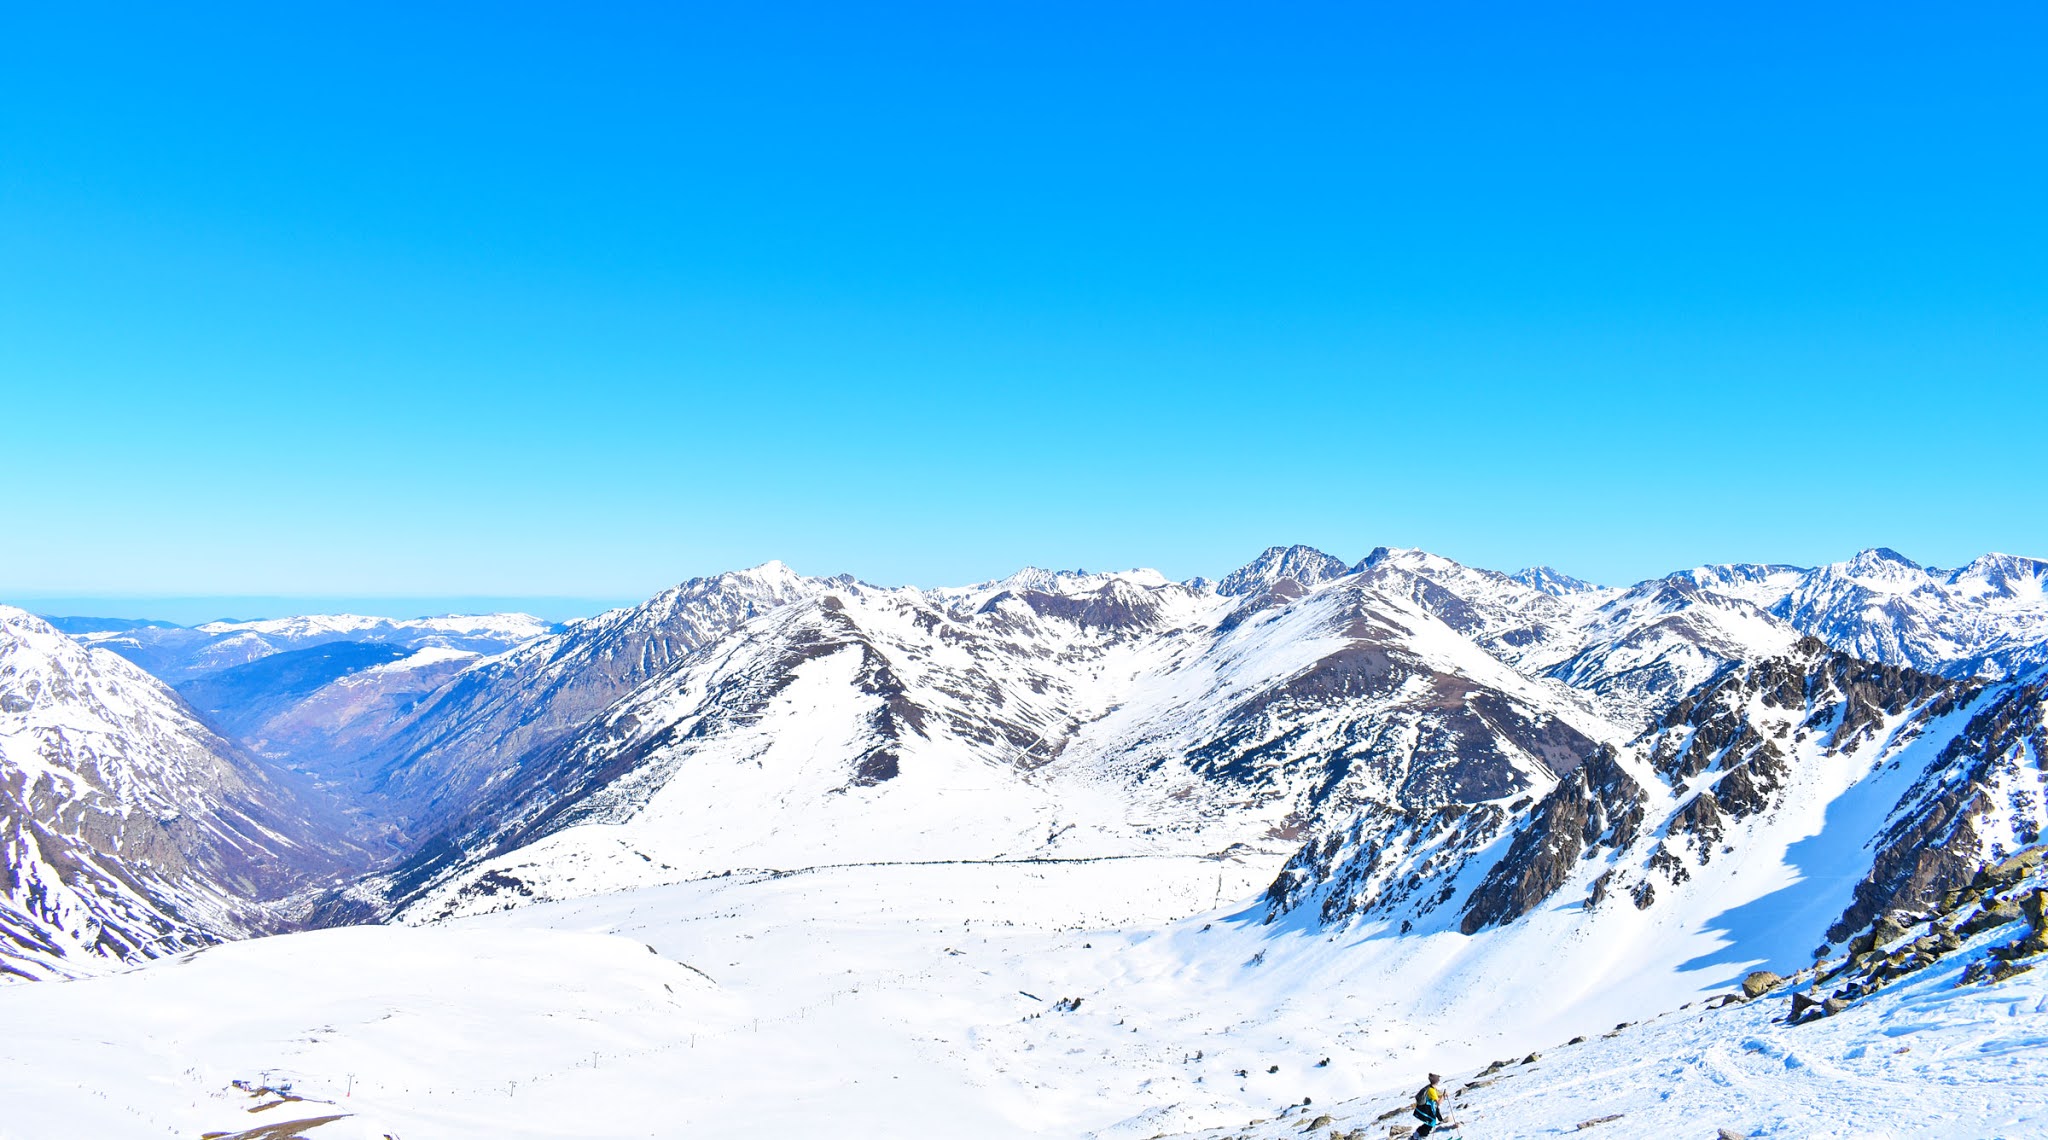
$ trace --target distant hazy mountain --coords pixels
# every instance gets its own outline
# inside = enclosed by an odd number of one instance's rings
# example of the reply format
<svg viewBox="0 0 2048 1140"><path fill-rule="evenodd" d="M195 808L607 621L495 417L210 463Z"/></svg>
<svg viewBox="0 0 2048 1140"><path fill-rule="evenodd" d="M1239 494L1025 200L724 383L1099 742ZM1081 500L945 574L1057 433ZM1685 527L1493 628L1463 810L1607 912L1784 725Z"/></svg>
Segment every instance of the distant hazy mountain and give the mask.
<svg viewBox="0 0 2048 1140"><path fill-rule="evenodd" d="M162 623L82 618L50 619L90 645L118 653L175 686L211 728L250 751L304 773L349 802L353 815L363 815L345 775L355 770L357 759L381 743L413 706L470 665L544 636L555 627L525 614L496 614L399 619L343 614L241 622L220 621L189 628Z"/></svg>
<svg viewBox="0 0 2048 1140"><path fill-rule="evenodd" d="M217 621L190 628L155 622L69 617L45 619L87 644L120 654L173 685L280 653L340 642L356 642L412 649L440 648L487 655L501 652L547 634L554 626L526 614L497 614L399 619L344 614L303 616L259 621Z"/></svg>

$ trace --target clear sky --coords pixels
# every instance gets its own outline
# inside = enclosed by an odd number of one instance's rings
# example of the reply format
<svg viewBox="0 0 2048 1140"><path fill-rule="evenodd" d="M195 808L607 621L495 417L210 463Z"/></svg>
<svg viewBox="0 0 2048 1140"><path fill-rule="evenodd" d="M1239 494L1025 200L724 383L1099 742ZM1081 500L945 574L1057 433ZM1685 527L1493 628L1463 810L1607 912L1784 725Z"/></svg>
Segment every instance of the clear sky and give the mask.
<svg viewBox="0 0 2048 1140"><path fill-rule="evenodd" d="M0 594L643 596L680 578L780 557L805 572L930 585L989 578L1026 563L1219 575L1272 543L1305 541L1354 559L1376 545L1420 545L1484 567L1541 563L1613 583L1713 560L1829 561L1875 544L1947 566L1989 549L2048 556L2048 69L2042 4L1032 3L9 5L0 26Z"/></svg>

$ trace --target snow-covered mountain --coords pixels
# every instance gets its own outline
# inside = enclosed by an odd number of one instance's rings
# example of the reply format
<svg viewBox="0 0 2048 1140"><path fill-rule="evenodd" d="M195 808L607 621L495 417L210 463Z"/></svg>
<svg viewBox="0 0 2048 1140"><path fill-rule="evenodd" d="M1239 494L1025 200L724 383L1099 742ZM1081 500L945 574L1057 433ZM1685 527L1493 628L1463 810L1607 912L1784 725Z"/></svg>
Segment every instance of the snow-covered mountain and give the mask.
<svg viewBox="0 0 2048 1140"><path fill-rule="evenodd" d="M1283 583L1291 583L1290 589L1305 590L1349 573L1351 569L1342 560L1310 547L1298 545L1269 548L1252 562L1226 576L1216 587L1217 592L1229 596L1238 596L1272 590Z"/></svg>
<svg viewBox="0 0 2048 1140"><path fill-rule="evenodd" d="M1620 729L1561 684L1516 671L1372 574L1347 574L1305 591L1291 573L1241 574L1235 596L1137 573L1029 575L966 590L881 589L842 579L741 625L734 635L683 656L560 745L530 752L396 878L398 896L457 911L505 890L554 897L751 867L867 860L1078 858L1241 852L1267 875L1313 818L1369 802L1432 804L1452 797L1539 792Z"/></svg>
<svg viewBox="0 0 2048 1140"><path fill-rule="evenodd" d="M1562 597L1580 593L1598 591L1600 587L1580 579L1562 573L1548 566L1536 566L1527 568L1510 576L1515 580L1546 593Z"/></svg>
<svg viewBox="0 0 2048 1140"><path fill-rule="evenodd" d="M184 681L185 694L238 740L308 771L379 827L402 859L378 908L499 880L515 851L544 842L578 872L523 854L521 886L661 881L740 866L873 857L1102 857L1140 852L1251 853L1278 864L1304 836L1349 828L1355 842L1436 844L1418 821L1440 811L1460 814L1464 855L1516 830L1561 781L1616 790L1641 737L1731 672L1797 656L1804 635L1849 654L1959 678L2025 669L2041 601L2041 563L1992 555L1946 575L1878 550L1823 568L1707 566L1621 589L1593 586L1544 567L1507 576L1417 550L1378 548L1354 565L1308 546L1274 547L1219 582L1172 582L1152 572L1025 571L974 587L922 590L800 576L779 563L687 582L640 605L577 622L493 656L438 641L400 658L416 636L515 639L535 631L516 616L395 623L350 617L211 624L196 631L128 630L122 636L205 633L220 651L267 638L262 658ZM1430 879L1451 855L1431 847L1432 869L1401 867L1402 879ZM728 805L753 804L739 825Z"/></svg>
<svg viewBox="0 0 2048 1140"><path fill-rule="evenodd" d="M2009 676L2048 660L2048 562L1991 553L1947 573L1919 565L1890 550L1875 549L1809 573L1772 610L1796 626L1860 657L1952 675Z"/></svg>
<svg viewBox="0 0 2048 1140"><path fill-rule="evenodd" d="M1954 676L2012 677L2048 661L2048 562L1993 552L1949 572L1922 566L1891 550L1874 547L1847 560L1808 570L1788 566L1735 564L1703 567L1680 574L1705 591L1744 599L1805 632L1860 658Z"/></svg>
<svg viewBox="0 0 2048 1140"><path fill-rule="evenodd" d="M1577 610L1571 633L1559 645L1570 648L1570 655L1551 664L1548 644L1521 658L1523 663L1582 692L1619 720L1635 726L1649 725L1662 710L1730 666L1786 654L1800 637L1798 630L1740 597L1700 588L1681 575L1642 583L1626 590L1573 596L1582 606L1597 602L1597 608Z"/></svg>
<svg viewBox="0 0 2048 1140"><path fill-rule="evenodd" d="M377 742L353 757L347 769L328 773L362 790L372 811L412 834L427 834L470 806L485 789L514 777L523 759L577 731L638 685L680 657L720 642L759 615L819 592L830 580L802 578L777 561L757 568L686 581L635 607L614 610L568 624L557 632L463 670L377 732Z"/></svg>
<svg viewBox="0 0 2048 1140"><path fill-rule="evenodd" d="M85 647L23 610L0 606L0 972L33 977L72 975L278 927L280 920L266 904L346 862L335 828L277 772L252 759L205 727L166 685L111 652Z"/></svg>
<svg viewBox="0 0 2048 1140"><path fill-rule="evenodd" d="M1535 888L1502 870L1487 890L1515 902L1470 903L1496 858L1544 862L1501 846L1555 812L1587 820L1700 805L1649 765L1650 741L1731 677L1768 668L1843 672L1852 659L1801 633L1785 598L1832 572L1721 567L1656 579L1629 589L1552 589L1415 550L1378 549L1354 566L1306 547L1275 547L1213 588L1140 571L1116 574L1034 571L959 590L882 589L847 579L802 579L780 565L686 584L639 609L606 615L466 674L411 715L426 737L386 753L380 777L428 839L386 882L391 904L437 914L677 880L744 867L883 860L1107 857L1235 852L1246 867L1294 858L1311 882L1349 877L1346 901L1318 905L1339 915L1433 892L1498 922L1514 918ZM1915 689L1968 684L1893 668L1882 684ZM1272 886L1282 912L1307 888L1284 880ZM1548 864L1533 873L1546 898L1562 873ZM1369 853L1369 867L1336 869L1351 848ZM1840 777L1815 803L1840 795L1856 777ZM1384 898L1359 882L1405 883ZM1877 752L1836 765L1867 772Z"/></svg>

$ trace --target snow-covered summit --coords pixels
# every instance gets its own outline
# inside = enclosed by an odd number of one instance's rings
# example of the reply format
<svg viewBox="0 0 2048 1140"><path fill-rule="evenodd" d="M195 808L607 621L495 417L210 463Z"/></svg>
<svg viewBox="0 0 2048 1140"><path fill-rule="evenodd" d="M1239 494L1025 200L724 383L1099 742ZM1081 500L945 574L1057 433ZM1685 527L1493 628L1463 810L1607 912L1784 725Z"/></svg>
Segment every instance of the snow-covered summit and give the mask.
<svg viewBox="0 0 2048 1140"><path fill-rule="evenodd" d="M1298 545L1270 547L1257 558L1223 578L1216 586L1217 593L1228 596L1240 596L1271 589L1282 582L1291 582L1300 587L1312 588L1350 573L1352 568L1340 559L1312 547Z"/></svg>
<svg viewBox="0 0 2048 1140"><path fill-rule="evenodd" d="M681 657L716 643L759 616L829 589L855 593L871 589L849 578L805 578L777 560L749 569L690 579L665 590L638 606L615 609L568 624L556 632L475 664L411 707L366 748L354 777L372 797L367 808L416 829L441 824L467 807L479 789L507 778L523 756L559 741Z"/></svg>
<svg viewBox="0 0 2048 1140"><path fill-rule="evenodd" d="M2041 607L2048 602L2048 561L1999 553L1990 553L1979 557L1948 575L1946 582L1960 598L1979 599L1993 605L2002 604L2017 609Z"/></svg>
<svg viewBox="0 0 2048 1140"><path fill-rule="evenodd" d="M1560 597L1598 591L1601 587L1577 578L1564 574L1548 566L1537 566L1524 569L1508 576L1515 580L1547 594Z"/></svg>
<svg viewBox="0 0 2048 1140"><path fill-rule="evenodd" d="M1986 555L1951 573L1925 567L1880 547L1807 573L1770 609L1799 628L1865 658L1956 675L2005 676L2048 659L2048 594L2042 590L2043 562L2004 555Z"/></svg>

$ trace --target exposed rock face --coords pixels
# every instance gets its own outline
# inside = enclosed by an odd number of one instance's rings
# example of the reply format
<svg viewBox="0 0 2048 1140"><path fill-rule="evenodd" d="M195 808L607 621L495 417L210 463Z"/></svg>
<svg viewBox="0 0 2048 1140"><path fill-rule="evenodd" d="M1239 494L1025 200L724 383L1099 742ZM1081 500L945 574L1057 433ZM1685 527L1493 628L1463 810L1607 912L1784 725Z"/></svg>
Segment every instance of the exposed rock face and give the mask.
<svg viewBox="0 0 2048 1140"><path fill-rule="evenodd" d="M1318 920L1326 925L1381 914L1409 913L1418 918L1429 915L1456 896L1452 882L1476 854L1489 846L1506 830L1510 815L1500 804L1443 804L1427 811L1375 805L1361 811L1344 827L1330 830L1302 847L1288 862L1266 892L1271 916L1282 915L1314 901Z"/></svg>
<svg viewBox="0 0 2048 1140"><path fill-rule="evenodd" d="M1759 998L1784 984L1785 979L1774 973L1760 970L1752 972L1744 978L1742 985L1743 995L1750 1000Z"/></svg>
<svg viewBox="0 0 2048 1140"><path fill-rule="evenodd" d="M1487 801L1523 792L1571 768L1594 746L1592 739L1558 714L1556 697L1544 693L1501 669L1491 677L1462 675L1426 658L1411 646L1417 619L1362 578L1333 585L1320 598L1343 639L1330 653L1227 710L1214 734L1186 753L1194 770L1213 779L1254 787L1279 780L1295 757L1314 757L1317 781L1310 799L1323 808L1375 801L1422 809Z"/></svg>
<svg viewBox="0 0 2048 1140"><path fill-rule="evenodd" d="M2018 926L2016 937L1982 949L1984 956L1967 966L1957 984L1994 983L2048 963L2048 933L2041 918L2048 889L2040 869L2045 847L2034 847L1995 864L1976 864L1964 887L1943 892L1927 914L1885 914L1847 942L1848 955L1834 963L1816 962L1816 990L1822 985L1838 986L1823 1002L1796 1002L1788 1020L1794 1023L1836 1015L1889 983L1932 966L1986 932Z"/></svg>
<svg viewBox="0 0 2048 1140"><path fill-rule="evenodd" d="M1999 817L2007 846L2039 834L2043 811L2030 795L2044 702L2038 685L2003 685L1986 694L1982 683L1856 660L1807 638L1785 656L1726 668L1671 706L1646 733L1622 748L1599 748L1540 795L1445 807L1438 804L1374 806L1307 842L1274 882L1267 899L1276 917L1314 901L1322 922L1398 917L1409 926L1455 900L1459 929L1468 934L1523 917L1570 886L1595 910L1619 897L1644 910L1694 889L1694 879L1728 851L1741 850L1793 804L1808 812L1862 777L1911 762L1914 784L1877 834L1862 833L1848 842L1870 844L1875 865L1842 924L1851 931L1885 908L1924 903L1966 879L1981 859L2002 850L1967 828L1994 801L2009 806Z"/></svg>
<svg viewBox="0 0 2048 1140"><path fill-rule="evenodd" d="M1466 903L1460 929L1467 934L1521 917L1558 890L1590 849L1625 849L1639 837L1644 817L1644 790L1620 764L1613 749L1604 749L1589 759L1541 800L1501 861L1495 864Z"/></svg>
<svg viewBox="0 0 2048 1140"><path fill-rule="evenodd" d="M351 858L334 825L308 807L286 777L240 752L202 725L168 687L112 653L88 649L23 611L0 606L0 972L29 977L62 976L172 953L211 941L276 928L287 920L269 904L319 876L340 870Z"/></svg>
<svg viewBox="0 0 2048 1140"><path fill-rule="evenodd" d="M2042 775L2048 764L2048 679L1999 687L1963 731L1944 746L1938 759L1903 797L1877 841L1871 871L1857 887L1854 903L1827 935L1838 942L1882 912L1902 907L1923 907L1968 882L1980 860L2039 843L2048 809L2041 801Z"/></svg>

